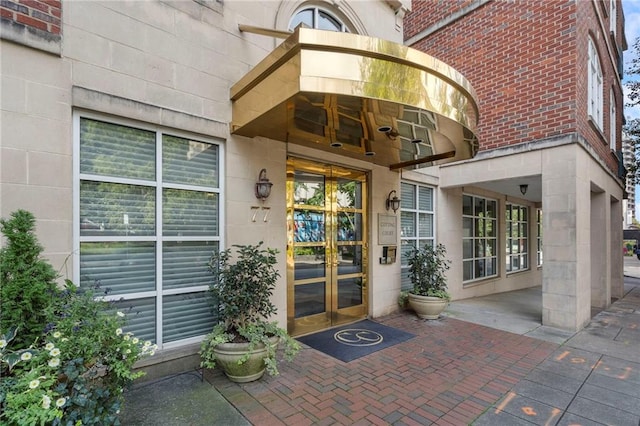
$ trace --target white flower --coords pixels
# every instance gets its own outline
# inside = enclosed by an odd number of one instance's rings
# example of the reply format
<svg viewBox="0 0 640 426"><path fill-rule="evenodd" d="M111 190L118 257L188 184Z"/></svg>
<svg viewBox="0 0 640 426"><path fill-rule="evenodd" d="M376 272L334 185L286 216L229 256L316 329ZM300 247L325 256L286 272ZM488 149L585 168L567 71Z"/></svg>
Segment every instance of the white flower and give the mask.
<svg viewBox="0 0 640 426"><path fill-rule="evenodd" d="M51 400L49 396L45 395L43 395L42 400L42 406L44 409L48 409L50 408Z"/></svg>
<svg viewBox="0 0 640 426"><path fill-rule="evenodd" d="M139 342L139 339L135 337L132 339L132 341L135 345L136 344Z"/></svg>
<svg viewBox="0 0 640 426"><path fill-rule="evenodd" d="M125 315L123 312L119 311L117 313L118 318L119 317L124 317Z"/></svg>
<svg viewBox="0 0 640 426"><path fill-rule="evenodd" d="M149 355L152 356L155 354L155 350L154 352L153 350L149 352Z"/></svg>
<svg viewBox="0 0 640 426"><path fill-rule="evenodd" d="M144 347L146 348L151 346L151 342L147 340L147 341L144 342Z"/></svg>
<svg viewBox="0 0 640 426"><path fill-rule="evenodd" d="M53 343L50 342L45 345L45 349L48 351L52 350L55 346Z"/></svg>
<svg viewBox="0 0 640 426"><path fill-rule="evenodd" d="M58 358L53 358L48 361L49 368L50 367L54 368L59 366L60 364L60 359Z"/></svg>
<svg viewBox="0 0 640 426"><path fill-rule="evenodd" d="M34 389L38 387L40 383L41 382L37 379L33 379L29 384L29 388L31 389Z"/></svg>
<svg viewBox="0 0 640 426"><path fill-rule="evenodd" d="M56 357L60 355L60 350L57 348L53 348L49 353L51 357Z"/></svg>
<svg viewBox="0 0 640 426"><path fill-rule="evenodd" d="M125 353L128 354L132 353L131 352L131 349L127 349Z"/></svg>
<svg viewBox="0 0 640 426"><path fill-rule="evenodd" d="M4 339L0 339L0 349L2 349L6 347L7 345L7 341Z"/></svg>
<svg viewBox="0 0 640 426"><path fill-rule="evenodd" d="M60 338L62 334L59 332L54 332L53 335L54 338Z"/></svg>
<svg viewBox="0 0 640 426"><path fill-rule="evenodd" d="M27 361L31 359L32 357L32 353L27 351L22 353L20 359L24 361Z"/></svg>
<svg viewBox="0 0 640 426"><path fill-rule="evenodd" d="M66 398L62 397L56 400L56 407L60 408L61 407L66 404Z"/></svg>
<svg viewBox="0 0 640 426"><path fill-rule="evenodd" d="M121 328L117 328L115 332L118 336L122 334L123 332Z"/></svg>
<svg viewBox="0 0 640 426"><path fill-rule="evenodd" d="M131 335L127 334L123 337L125 341L126 339L127 341L130 340L130 336Z"/></svg>

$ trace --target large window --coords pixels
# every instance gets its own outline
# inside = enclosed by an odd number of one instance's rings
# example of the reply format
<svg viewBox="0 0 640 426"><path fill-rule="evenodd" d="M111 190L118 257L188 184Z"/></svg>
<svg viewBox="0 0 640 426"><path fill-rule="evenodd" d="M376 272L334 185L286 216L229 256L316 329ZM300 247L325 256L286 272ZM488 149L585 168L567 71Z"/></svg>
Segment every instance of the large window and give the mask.
<svg viewBox="0 0 640 426"><path fill-rule="evenodd" d="M467 282L497 275L497 201L485 198L469 195L463 195L463 281Z"/></svg>
<svg viewBox="0 0 640 426"><path fill-rule="evenodd" d="M414 248L426 245L434 245L435 241L435 221L434 188L427 186L401 182L401 209L400 218L401 224L401 248L400 252L402 269L402 289L407 290L411 288L411 284L408 275L408 267L405 260L405 254L411 252Z"/></svg>
<svg viewBox="0 0 640 426"><path fill-rule="evenodd" d="M76 255L74 280L81 287L96 289L127 315L130 330L140 338L154 341L165 348L197 340L209 331L215 320L206 292L211 278L206 266L212 251L219 249L221 241L221 145L156 128L125 122L116 122L89 115L74 115L74 126L76 187L74 193L74 212Z"/></svg>
<svg viewBox="0 0 640 426"><path fill-rule="evenodd" d="M506 272L513 272L525 270L529 269L528 246L528 207L507 203L505 212L506 226Z"/></svg>
<svg viewBox="0 0 640 426"><path fill-rule="evenodd" d="M603 76L597 51L592 39L589 37L588 48L588 114L596 126L601 130L603 129Z"/></svg>

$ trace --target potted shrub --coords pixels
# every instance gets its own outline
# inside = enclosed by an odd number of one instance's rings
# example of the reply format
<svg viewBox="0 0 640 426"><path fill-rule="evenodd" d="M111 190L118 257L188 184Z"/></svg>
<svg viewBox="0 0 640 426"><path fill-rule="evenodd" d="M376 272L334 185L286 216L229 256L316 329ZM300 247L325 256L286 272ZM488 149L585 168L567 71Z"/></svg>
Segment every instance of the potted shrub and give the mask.
<svg viewBox="0 0 640 426"><path fill-rule="evenodd" d="M447 290L446 272L450 266L450 262L446 257L446 249L441 243L435 246L425 245L410 252L406 256L409 267L409 277L413 286L408 295L409 306L415 311L420 318L429 319L437 319L447 306L450 296Z"/></svg>
<svg viewBox="0 0 640 426"><path fill-rule="evenodd" d="M291 360L300 348L298 343L294 340L275 322L269 322L269 317L276 313L276 308L272 302L271 297L280 273L275 269L277 249L263 248L261 242L256 245L235 245L237 256L235 263L231 263L231 248L212 254L209 267L213 277L210 292L218 307L218 323L202 342L200 353L202 359L201 366L208 368L220 366L230 380L237 382L247 382L257 380L263 376L265 370L271 375L278 375L276 354L279 344L283 346L285 359Z"/></svg>

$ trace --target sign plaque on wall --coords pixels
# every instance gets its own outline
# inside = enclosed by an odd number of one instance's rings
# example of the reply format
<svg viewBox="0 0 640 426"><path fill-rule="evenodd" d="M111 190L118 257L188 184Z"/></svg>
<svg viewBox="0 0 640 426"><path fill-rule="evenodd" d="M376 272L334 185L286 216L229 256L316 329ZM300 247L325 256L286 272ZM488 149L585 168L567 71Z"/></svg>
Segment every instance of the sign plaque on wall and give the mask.
<svg viewBox="0 0 640 426"><path fill-rule="evenodd" d="M379 214L378 217L378 245L397 245L397 216L393 215Z"/></svg>

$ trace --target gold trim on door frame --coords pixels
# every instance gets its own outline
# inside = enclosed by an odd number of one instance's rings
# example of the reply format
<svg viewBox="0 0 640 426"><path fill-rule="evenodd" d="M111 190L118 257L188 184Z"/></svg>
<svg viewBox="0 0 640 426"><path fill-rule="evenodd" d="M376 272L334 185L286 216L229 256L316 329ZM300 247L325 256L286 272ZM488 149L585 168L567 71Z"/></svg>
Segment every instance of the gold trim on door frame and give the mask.
<svg viewBox="0 0 640 426"><path fill-rule="evenodd" d="M287 311L288 332L293 335L300 335L354 321L366 317L368 302L368 225L367 202L367 173L337 166L290 158L287 162ZM312 191L304 184L296 189L296 173L304 179L305 174ZM299 198L296 204L296 191L306 191L307 199Z"/></svg>

